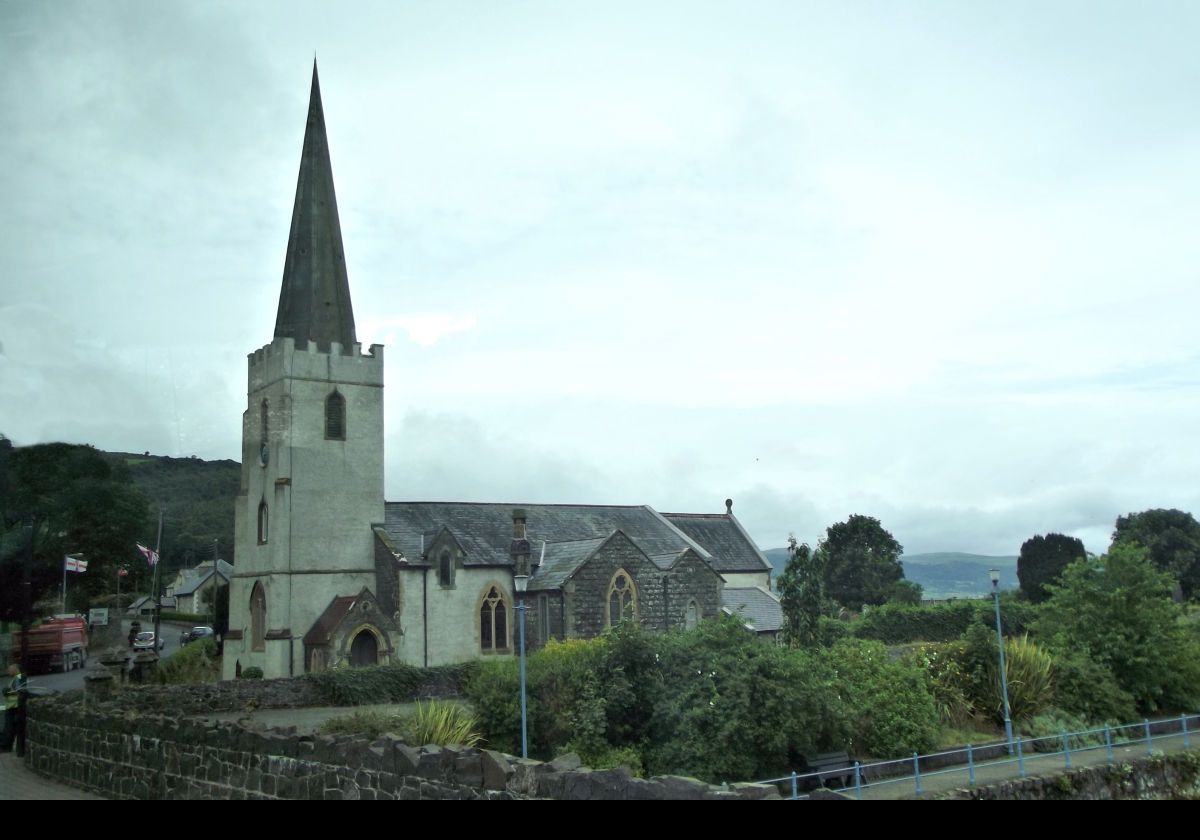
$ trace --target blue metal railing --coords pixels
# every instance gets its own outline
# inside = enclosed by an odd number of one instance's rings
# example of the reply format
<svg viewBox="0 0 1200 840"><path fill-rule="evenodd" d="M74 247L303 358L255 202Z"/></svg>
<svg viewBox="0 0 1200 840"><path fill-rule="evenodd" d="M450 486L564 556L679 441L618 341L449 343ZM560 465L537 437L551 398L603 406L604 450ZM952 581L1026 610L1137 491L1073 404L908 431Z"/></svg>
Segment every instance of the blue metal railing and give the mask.
<svg viewBox="0 0 1200 840"><path fill-rule="evenodd" d="M924 791L923 782L932 777L965 772L970 787L975 787L978 769L1016 765L1018 778L1026 778L1027 751L1041 759L1062 756L1062 769L1071 770L1082 754L1104 749L1108 764L1114 763L1114 747L1144 743L1147 755L1153 755L1155 738L1182 736L1183 748L1190 748L1191 733L1200 721L1200 715L1192 714L1115 726L1107 726L1034 738L1014 738L1015 754L1007 754L1007 741L998 741L951 750L920 755L916 753L910 758L863 764L857 761L843 770L800 773L794 771L787 777L764 780L759 784L785 785L793 799L806 799L809 787L821 787L826 779L839 778L844 786L830 789L844 793L853 792L855 797L861 799L865 789L894 785L908 785L918 796ZM999 753L999 758L979 760L981 753ZM853 778L852 784L845 785L845 778Z"/></svg>

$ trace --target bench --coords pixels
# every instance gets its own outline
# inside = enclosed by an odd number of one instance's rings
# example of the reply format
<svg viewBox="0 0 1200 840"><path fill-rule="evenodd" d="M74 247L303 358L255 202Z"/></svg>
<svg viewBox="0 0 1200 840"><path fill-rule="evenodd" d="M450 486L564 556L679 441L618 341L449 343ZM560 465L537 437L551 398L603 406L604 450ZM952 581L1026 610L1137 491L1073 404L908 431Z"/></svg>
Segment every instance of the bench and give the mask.
<svg viewBox="0 0 1200 840"><path fill-rule="evenodd" d="M854 763L846 752L833 752L804 757L806 766L809 774L817 779L820 787L830 787L829 780L837 780L837 787L851 787L854 782Z"/></svg>

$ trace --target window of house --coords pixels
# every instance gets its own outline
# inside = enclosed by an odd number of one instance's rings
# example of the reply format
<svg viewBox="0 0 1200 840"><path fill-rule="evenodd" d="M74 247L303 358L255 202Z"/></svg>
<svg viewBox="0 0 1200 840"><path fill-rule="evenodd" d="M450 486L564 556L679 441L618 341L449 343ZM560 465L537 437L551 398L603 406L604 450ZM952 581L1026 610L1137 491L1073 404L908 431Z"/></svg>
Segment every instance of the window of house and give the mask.
<svg viewBox="0 0 1200 840"><path fill-rule="evenodd" d="M503 594L498 587L492 586L484 598L480 610L480 637L481 649L484 653L505 650L509 649L507 617L509 611Z"/></svg>
<svg viewBox="0 0 1200 840"><path fill-rule="evenodd" d="M613 626L628 618L637 619L637 592L631 576L624 569L617 571L613 577L608 590L607 605L607 626Z"/></svg>
<svg viewBox="0 0 1200 840"><path fill-rule="evenodd" d="M346 440L346 410L345 399L339 392L335 391L326 399L325 412L325 438L332 440Z"/></svg>
<svg viewBox="0 0 1200 840"><path fill-rule="evenodd" d="M700 611L696 600L690 600L687 606L685 616L685 628L690 629L695 628L699 622L700 616Z"/></svg>
<svg viewBox="0 0 1200 840"><path fill-rule="evenodd" d="M261 582L256 582L252 591L250 602L252 651L265 651L266 619L266 605L265 590Z"/></svg>
<svg viewBox="0 0 1200 840"><path fill-rule="evenodd" d="M441 552L439 560L439 585L446 588L453 586L454 570L453 560L448 549Z"/></svg>
<svg viewBox="0 0 1200 840"><path fill-rule="evenodd" d="M264 498L260 503L258 508L257 531L258 544L264 544L268 542L269 526L269 510Z"/></svg>

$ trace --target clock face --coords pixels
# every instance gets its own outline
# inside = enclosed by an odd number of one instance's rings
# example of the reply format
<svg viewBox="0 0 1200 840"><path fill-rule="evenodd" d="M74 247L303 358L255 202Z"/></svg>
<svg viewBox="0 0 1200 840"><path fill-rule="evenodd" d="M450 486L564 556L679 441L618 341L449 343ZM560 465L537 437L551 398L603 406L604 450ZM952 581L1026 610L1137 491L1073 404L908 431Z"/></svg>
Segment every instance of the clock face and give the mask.
<svg viewBox="0 0 1200 840"><path fill-rule="evenodd" d="M269 461L269 449L267 445L263 444L260 451L260 466L265 467Z"/></svg>

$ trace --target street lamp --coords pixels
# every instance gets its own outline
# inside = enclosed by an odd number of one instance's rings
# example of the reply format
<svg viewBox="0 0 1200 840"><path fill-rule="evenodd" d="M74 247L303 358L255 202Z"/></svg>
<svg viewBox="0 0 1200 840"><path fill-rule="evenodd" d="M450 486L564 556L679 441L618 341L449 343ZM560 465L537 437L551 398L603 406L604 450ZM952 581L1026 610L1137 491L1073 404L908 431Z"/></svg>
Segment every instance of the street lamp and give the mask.
<svg viewBox="0 0 1200 840"><path fill-rule="evenodd" d="M525 664L525 617L526 607L524 597L528 584L529 576L524 574L518 574L513 576L518 599L518 604L516 608L519 614L519 662L520 686L521 740L522 758L528 758L527 729L527 710Z"/></svg>
<svg viewBox="0 0 1200 840"><path fill-rule="evenodd" d="M999 653L1000 673L1001 678L1004 709L1004 721L1008 753L1013 754L1013 735L1008 694L1006 670L1003 634L1002 636L998 585L1000 574L999 569L991 568L989 572L992 585L993 598L995 607L996 627Z"/></svg>

